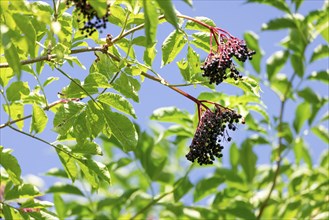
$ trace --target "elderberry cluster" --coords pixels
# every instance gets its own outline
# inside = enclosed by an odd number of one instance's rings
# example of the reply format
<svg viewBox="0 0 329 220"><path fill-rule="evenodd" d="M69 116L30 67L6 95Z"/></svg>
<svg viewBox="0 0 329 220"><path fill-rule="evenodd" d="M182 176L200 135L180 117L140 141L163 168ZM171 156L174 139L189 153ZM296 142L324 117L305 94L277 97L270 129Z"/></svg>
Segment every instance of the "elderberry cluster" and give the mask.
<svg viewBox="0 0 329 220"><path fill-rule="evenodd" d="M221 152L224 147L221 144L223 140L229 141L233 138L229 137L228 130L236 131L236 127L235 123L240 123L242 116L233 111L228 109L224 109L220 107L216 106L215 110L214 112L208 109L203 113L191 144L189 148L191 149L185 157L192 162L196 161L201 165L206 164L213 164L215 157L219 158L223 156Z"/></svg>
<svg viewBox="0 0 329 220"><path fill-rule="evenodd" d="M253 55L255 54L255 51L248 49L245 41L239 39L234 37L227 38L222 36L220 39L220 45L218 45L218 51L214 54L215 53L210 53L207 58L204 64L201 68L204 72L202 76L209 77L210 83L216 83L217 85L222 82L229 77L237 80L242 77L232 61L232 57L236 57L239 61L244 62L248 59L251 60Z"/></svg>
<svg viewBox="0 0 329 220"><path fill-rule="evenodd" d="M87 0L66 0L67 7L70 7L72 3L75 5L75 10L79 11L78 12L78 16L81 17L82 15L83 19L82 20L78 19L77 22L79 23L81 22L85 25L79 29L83 35L84 33L87 38L88 34L90 36L98 29L106 29L106 24L108 21L108 17L110 14L110 4L107 5L107 9L106 14L102 17L98 17L97 13L92 6Z"/></svg>

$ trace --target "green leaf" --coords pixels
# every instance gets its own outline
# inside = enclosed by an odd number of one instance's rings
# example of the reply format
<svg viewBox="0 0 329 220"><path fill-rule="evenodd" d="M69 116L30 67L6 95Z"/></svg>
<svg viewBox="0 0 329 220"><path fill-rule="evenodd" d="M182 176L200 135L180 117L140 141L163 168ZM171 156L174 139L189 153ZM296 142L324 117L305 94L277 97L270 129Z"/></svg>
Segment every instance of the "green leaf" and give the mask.
<svg viewBox="0 0 329 220"><path fill-rule="evenodd" d="M128 118L123 115L106 109L105 116L106 121L111 130L112 133L116 138L122 145L123 146L123 150L127 152L132 150L136 147L138 139L137 133L133 124Z"/></svg>
<svg viewBox="0 0 329 220"><path fill-rule="evenodd" d="M248 3L253 3L251 2L258 3L269 5L276 8L280 10L288 13L288 14L290 13L290 9L286 2L283 0L278 0L274 1L270 0L247 0Z"/></svg>
<svg viewBox="0 0 329 220"><path fill-rule="evenodd" d="M135 52L132 46L132 42L125 38L122 38L116 42L116 45L123 50L127 55L128 52L128 56L132 58L132 59L136 59Z"/></svg>
<svg viewBox="0 0 329 220"><path fill-rule="evenodd" d="M210 37L210 33L206 32L197 32L192 34L193 40L191 42L192 44L208 53L210 52L210 43L209 41ZM215 41L213 41L212 44L213 49L216 50L216 46L217 46Z"/></svg>
<svg viewBox="0 0 329 220"><path fill-rule="evenodd" d="M291 97L291 84L288 80L286 75L284 74L276 74L275 77L272 78L270 87L271 87L274 92L279 96L280 100L282 100L287 97Z"/></svg>
<svg viewBox="0 0 329 220"><path fill-rule="evenodd" d="M87 96L83 90L83 86L80 80L78 79L73 79L67 87L64 87L62 91L61 90L61 94L64 94L64 97L67 98L83 98ZM97 88L95 91L92 92L96 93L97 92Z"/></svg>
<svg viewBox="0 0 329 220"><path fill-rule="evenodd" d="M2 70L1 68L0 81L0 85L3 87L5 87L14 75L13 70L10 68L3 68ZM2 62L6 62L6 58L5 60L4 57L0 57L0 61Z"/></svg>
<svg viewBox="0 0 329 220"><path fill-rule="evenodd" d="M155 120L163 122L168 122L175 123L183 125L186 125L186 123L191 123L192 121L187 112L182 111L176 107L172 106L173 107L165 107L159 108L153 111L152 115L150 117L151 120Z"/></svg>
<svg viewBox="0 0 329 220"><path fill-rule="evenodd" d="M252 206L249 204L243 201L237 201L234 205L236 206L234 207L230 207L225 210L226 211L232 215L242 219L256 219L256 217L253 211L252 210Z"/></svg>
<svg viewBox="0 0 329 220"><path fill-rule="evenodd" d="M1 149L0 156L0 164L6 171L8 173L9 177L14 184L17 185L21 184L22 182L21 177L20 179L21 173L21 169L19 164L16 158L12 155L11 154L10 149L4 149L3 146L0 145L0 151Z"/></svg>
<svg viewBox="0 0 329 220"><path fill-rule="evenodd" d="M61 183L56 183L50 187L46 192L47 193L60 193L71 194L75 195L84 196L83 192L77 187L73 185L69 184Z"/></svg>
<svg viewBox="0 0 329 220"><path fill-rule="evenodd" d="M145 47L146 45L146 37L144 36L137 36L139 37L135 37L132 41L133 42L131 43L136 45Z"/></svg>
<svg viewBox="0 0 329 220"><path fill-rule="evenodd" d="M260 97L259 91L260 93L260 87L258 83L253 79L249 77L245 77L238 81L237 81L231 78L226 79L224 82L237 87L241 89L247 94L251 94L255 96Z"/></svg>
<svg viewBox="0 0 329 220"><path fill-rule="evenodd" d="M13 14L13 18L15 21L20 30L23 32L24 36L24 38L26 38L28 44L30 56L33 58L35 57L35 53L36 37L36 32L32 24L31 23L29 18L25 15L20 14L16 13L18 14Z"/></svg>
<svg viewBox="0 0 329 220"><path fill-rule="evenodd" d="M19 211L13 208L5 203L4 203L2 207L3 208L2 212L4 216L4 219L21 219L22 217L19 212Z"/></svg>
<svg viewBox="0 0 329 220"><path fill-rule="evenodd" d="M30 89L28 85L28 82L17 81L10 84L6 91L7 97L8 100L12 102L18 100L20 100L25 97L29 95L30 93Z"/></svg>
<svg viewBox="0 0 329 220"><path fill-rule="evenodd" d="M310 62L313 62L320 59L325 58L329 56L329 46L327 45L318 45L314 50L314 51L311 57Z"/></svg>
<svg viewBox="0 0 329 220"><path fill-rule="evenodd" d="M90 4L97 13L98 17L100 18L104 16L106 16L107 8L108 8L107 4L107 0L94 0L89 2Z"/></svg>
<svg viewBox="0 0 329 220"><path fill-rule="evenodd" d="M158 22L158 15L156 5L154 4L154 0L143 0L144 13L145 19L145 28L146 44L148 48L149 48L153 47L155 42L156 42L156 34Z"/></svg>
<svg viewBox="0 0 329 220"><path fill-rule="evenodd" d="M83 86L87 91L92 89L105 88L110 88L111 86L111 84L109 84L108 79L102 74L95 72L93 73L91 73L85 78Z"/></svg>
<svg viewBox="0 0 329 220"><path fill-rule="evenodd" d="M304 123L311 115L311 106L309 102L303 102L299 104L296 109L295 116L293 124L294 128L297 134L298 133L299 133Z"/></svg>
<svg viewBox="0 0 329 220"><path fill-rule="evenodd" d="M288 36L281 42L282 45L288 49L292 50L296 54L302 57L305 52L306 47L308 44L307 39L310 37L306 34L308 33L307 30L303 31L301 31L297 29L291 29Z"/></svg>
<svg viewBox="0 0 329 220"><path fill-rule="evenodd" d="M135 118L137 118L133 107L125 98L118 94L107 92L109 93L104 93L98 96L98 100L103 103L112 107L122 112L132 116Z"/></svg>
<svg viewBox="0 0 329 220"><path fill-rule="evenodd" d="M94 189L98 189L99 187L99 181L96 174L84 163L79 161L77 161L78 164L80 168L84 175L84 177L92 187Z"/></svg>
<svg viewBox="0 0 329 220"><path fill-rule="evenodd" d="M290 124L286 122L282 122L281 124L277 126L277 130L279 131L278 133L278 137L282 137L283 138L289 143L291 143L293 140L293 134L291 130L291 126Z"/></svg>
<svg viewBox="0 0 329 220"><path fill-rule="evenodd" d="M261 105L256 105L252 104L254 105L247 105L247 109L250 111L251 110L256 112L262 115L267 123L269 124L270 122L270 120L267 110L260 106Z"/></svg>
<svg viewBox="0 0 329 220"><path fill-rule="evenodd" d="M304 74L305 70L304 57L302 56L297 55L299 54L292 54L290 58L291 59L291 63L295 73L297 73L298 76L302 78Z"/></svg>
<svg viewBox="0 0 329 220"><path fill-rule="evenodd" d="M64 58L70 65L72 67L74 67L73 63L77 64L78 66L84 70L86 70L86 68L80 61L77 57L73 56L65 55Z"/></svg>
<svg viewBox="0 0 329 220"><path fill-rule="evenodd" d="M327 11L328 7L324 7L322 11L321 9L322 14L318 16L318 19L315 25L315 27L318 33L320 33L324 39L328 42L329 42L329 35L327 29L328 31L329 25L329 17Z"/></svg>
<svg viewBox="0 0 329 220"><path fill-rule="evenodd" d="M38 189L34 185L30 184L23 184L15 186L5 193L4 198L7 200L17 199L26 198L32 198L38 196L42 195L41 194Z"/></svg>
<svg viewBox="0 0 329 220"><path fill-rule="evenodd" d="M105 124L104 114L102 108L98 105L93 100L89 100L88 103L86 111L86 116L87 116L84 120L86 123L88 127L88 129L89 135L90 135L94 138L96 138L102 130Z"/></svg>
<svg viewBox="0 0 329 220"><path fill-rule="evenodd" d="M53 121L54 131L55 131L61 135L67 135L67 134L70 130L74 124L77 118L83 111L85 107L85 105L81 103L73 102L69 102L69 103L62 105L58 108Z"/></svg>
<svg viewBox="0 0 329 220"><path fill-rule="evenodd" d="M30 130L31 134L34 130L36 134L37 133L41 133L45 128L47 124L48 120L48 118L45 112L39 105L35 104L33 104L32 120Z"/></svg>
<svg viewBox="0 0 329 220"><path fill-rule="evenodd" d="M88 168L92 170L99 178L105 181L110 184L111 183L111 179L109 171L106 166L102 163L91 159L88 159L86 164Z"/></svg>
<svg viewBox="0 0 329 220"><path fill-rule="evenodd" d="M72 152L77 153L81 153L85 155L85 154L96 155L103 155L101 147L97 144L97 143L86 140L85 141L81 143L79 142L75 145L71 147L72 151Z"/></svg>
<svg viewBox="0 0 329 220"><path fill-rule="evenodd" d="M233 143L230 148L230 163L233 170L237 170L238 164L240 159L239 158L239 151L237 146L236 143Z"/></svg>
<svg viewBox="0 0 329 220"><path fill-rule="evenodd" d="M98 58L93 64L90 69L90 73L92 73L96 72L101 74L105 76L108 80L112 79L112 78L116 72L120 71L120 70L115 62L110 57L105 54L96 52L96 54Z"/></svg>
<svg viewBox="0 0 329 220"><path fill-rule="evenodd" d="M5 111L9 116L10 114L11 119L16 120L24 117L24 105L20 102L15 102L11 104L9 105L11 106L3 105ZM22 129L24 125L24 120L22 120L15 123L16 124L18 128L22 130Z"/></svg>
<svg viewBox="0 0 329 220"><path fill-rule="evenodd" d="M175 29L174 31L170 33L166 39L164 41L162 45L162 62L161 66L164 66L172 62L176 57L185 45L187 41L183 32Z"/></svg>
<svg viewBox="0 0 329 220"><path fill-rule="evenodd" d="M259 45L259 38L257 34L253 32L249 31L244 34L244 38L247 44L250 49L256 51L256 53L253 57L251 61L250 61L254 69L257 73L260 73L261 71L261 60L263 55L263 51L261 49Z"/></svg>
<svg viewBox="0 0 329 220"><path fill-rule="evenodd" d="M186 24L185 28L189 30L194 30L206 32L209 32L209 29L206 27L205 27L194 21L188 20L186 23ZM213 27L216 27L216 24L210 19L206 17L196 17L193 19L195 19L199 21L204 23Z"/></svg>
<svg viewBox="0 0 329 220"><path fill-rule="evenodd" d="M274 53L267 59L266 65L266 69L268 78L271 82L271 80L283 67L287 61L289 54L289 52L287 51L278 51Z"/></svg>
<svg viewBox="0 0 329 220"><path fill-rule="evenodd" d="M300 6L304 1L305 0L293 0L291 1L295 3L295 11L299 11L298 10Z"/></svg>
<svg viewBox="0 0 329 220"><path fill-rule="evenodd" d="M65 216L66 218L66 213L67 209L65 204L64 201L60 195L61 194L55 193L53 199L55 207L56 212L58 217L60 220L64 220Z"/></svg>
<svg viewBox="0 0 329 220"><path fill-rule="evenodd" d="M164 15L167 21L170 23L177 29L179 28L178 24L178 20L171 0L165 0L167 1L160 0L156 0L159 5L161 9L164 13Z"/></svg>
<svg viewBox="0 0 329 220"><path fill-rule="evenodd" d="M8 43L10 44L4 47L4 50L5 48L4 54L7 61L9 65L12 69L14 74L18 76L18 79L20 79L21 73L21 69L20 58L19 58L17 49L12 43ZM4 34L3 32L2 35Z"/></svg>
<svg viewBox="0 0 329 220"><path fill-rule="evenodd" d="M74 182L78 174L78 171L76 166L75 159L67 153L65 152L70 152L70 149L67 147L63 145L57 145L56 151L60 159L60 160L64 167L66 172L72 181L73 182Z"/></svg>
<svg viewBox="0 0 329 220"><path fill-rule="evenodd" d="M91 130L91 129L93 125L91 125L87 117L87 115L86 110L81 111L78 115L74 117L74 122L72 126L72 129L69 130L70 133L67 135L73 135L71 136L75 137L78 142L82 142L86 140L86 138L91 137L92 137ZM67 136L60 137L64 139L67 138L65 137Z"/></svg>
<svg viewBox="0 0 329 220"><path fill-rule="evenodd" d="M191 7L193 6L193 1L191 0L182 0Z"/></svg>
<svg viewBox="0 0 329 220"><path fill-rule="evenodd" d="M173 125L169 127L168 127L165 132L164 137L177 136L187 137L191 137L193 136L195 131L194 128L187 128L184 126L177 125Z"/></svg>
<svg viewBox="0 0 329 220"><path fill-rule="evenodd" d="M293 19L289 16L290 17L284 17L278 18L271 20L267 23L262 25L262 30L277 30L289 28L296 28L296 25Z"/></svg>
<svg viewBox="0 0 329 220"><path fill-rule="evenodd" d="M175 202L177 202L190 191L191 188L193 188L193 184L190 181L188 177L183 177L181 178L175 182L174 187L175 189L173 193L174 194L174 198Z"/></svg>
<svg viewBox="0 0 329 220"><path fill-rule="evenodd" d="M296 164L299 165L301 160L302 158L306 164L309 166L310 170L312 167L312 160L306 145L303 139L299 137L295 139L293 147L296 160Z"/></svg>
<svg viewBox="0 0 329 220"><path fill-rule="evenodd" d="M57 177L62 178L69 178L66 172L65 171L65 170L57 168L52 168L46 172L45 175Z"/></svg>
<svg viewBox="0 0 329 220"><path fill-rule="evenodd" d="M296 139L295 139L293 147L294 152L295 156L296 164L299 165L300 165L300 162L302 158L302 150L304 143L303 139L299 137Z"/></svg>
<svg viewBox="0 0 329 220"><path fill-rule="evenodd" d="M51 76L52 77L48 77L46 81L43 83L43 87L45 87L51 83L55 81L59 80L59 77L55 77Z"/></svg>
<svg viewBox="0 0 329 220"><path fill-rule="evenodd" d="M190 81L196 75L201 72L200 65L200 59L198 54L194 51L192 47L189 46L188 49L187 57L189 73L189 78L188 76L187 81Z"/></svg>
<svg viewBox="0 0 329 220"><path fill-rule="evenodd" d="M303 98L305 101L313 104L317 104L321 102L321 100L318 94L314 92L314 90L313 89L309 87L307 87L303 88L304 89L298 91L297 93L299 97Z"/></svg>
<svg viewBox="0 0 329 220"><path fill-rule="evenodd" d="M32 198L30 199L29 199L23 202L20 206L20 208L39 208L41 209L46 208L53 207L53 203L46 201L41 201L37 199Z"/></svg>
<svg viewBox="0 0 329 220"><path fill-rule="evenodd" d="M143 59L146 65L151 66L152 66L153 61L157 53L156 46L156 44L152 45L154 46L150 46L145 49ZM148 0L143 0L146 1L150 1Z"/></svg>
<svg viewBox="0 0 329 220"><path fill-rule="evenodd" d="M319 164L321 167L325 168L329 166L329 150L327 149L328 150L324 150L320 157Z"/></svg>
<svg viewBox="0 0 329 220"><path fill-rule="evenodd" d="M323 70L321 71L317 71L319 72L313 71L311 74L308 78L308 79L313 80L318 80L323 82L327 84L329 84L329 70Z"/></svg>
<svg viewBox="0 0 329 220"><path fill-rule="evenodd" d="M302 157L304 161L308 166L309 169L312 169L313 165L312 158L310 154L309 150L306 144L305 143L302 149Z"/></svg>
<svg viewBox="0 0 329 220"><path fill-rule="evenodd" d="M110 22L120 27L123 27L125 22L126 16L127 11L121 5L113 4L110 7L110 16L108 16L109 22Z"/></svg>
<svg viewBox="0 0 329 220"><path fill-rule="evenodd" d="M193 201L196 202L217 191L217 188L223 183L225 179L221 177L213 176L213 177L202 179L196 184L194 193L193 197Z"/></svg>
<svg viewBox="0 0 329 220"><path fill-rule="evenodd" d="M138 92L141 86L138 80L124 73L121 73L119 78L115 80L116 81L112 84L114 89L121 93L123 95L127 98L130 98L136 102L139 102Z"/></svg>
<svg viewBox="0 0 329 220"><path fill-rule="evenodd" d="M252 183L254 176L255 178L256 170L257 155L253 152L253 145L252 141L249 140L251 139L246 139L242 144L240 151L240 155L244 155L239 158L239 161L246 176L246 179L248 183Z"/></svg>
<svg viewBox="0 0 329 220"><path fill-rule="evenodd" d="M190 75L188 63L184 57L181 61L176 62L177 65L180 70L180 72L186 82L187 81L191 78Z"/></svg>
<svg viewBox="0 0 329 220"><path fill-rule="evenodd" d="M328 144L329 142L329 133L328 128L324 127L323 125L319 125L319 126L314 127L311 129L313 133L326 143Z"/></svg>

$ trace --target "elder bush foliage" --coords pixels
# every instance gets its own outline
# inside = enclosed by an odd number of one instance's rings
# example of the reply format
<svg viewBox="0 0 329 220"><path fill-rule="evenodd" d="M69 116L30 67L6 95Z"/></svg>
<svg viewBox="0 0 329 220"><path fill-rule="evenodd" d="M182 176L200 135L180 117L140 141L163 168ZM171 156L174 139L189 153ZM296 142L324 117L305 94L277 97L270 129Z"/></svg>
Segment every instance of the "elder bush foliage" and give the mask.
<svg viewBox="0 0 329 220"><path fill-rule="evenodd" d="M317 91L316 87L329 85L329 70L316 65L329 57L328 2L324 1L323 7L303 14L298 13L304 0L284 1L248 0L247 4L258 3L275 8L286 15L267 20L261 31L285 31L285 36L279 43L281 49L263 60L264 53L258 37L254 32L246 32L242 40L207 17L192 17L179 13L175 8L175 2L159 0L78 0L28 1L18 0L13 1L1 1L0 15L1 27L0 88L2 107L1 114L9 118L0 125L0 129L9 129L14 137L25 136L53 149L62 166L50 170L45 174L57 178L58 182L42 192L35 184L26 182L21 176L23 168L12 153L10 146L0 146L1 183L0 188L0 217L7 219L145 219L154 217L164 219L252 219L273 218L324 219L329 217L328 176L329 154L327 149L313 161L308 143L309 138L320 138L323 145L329 145L328 118L328 96ZM136 122L135 103L139 103L139 91L147 79L176 92L179 97L188 99L196 106L194 114L174 106L155 109L150 119L161 124L165 122L166 130L154 125L148 129ZM161 59L161 66L173 65L177 67L176 82L168 82L155 63L156 58ZM277 112L267 108L262 100L261 87L274 93ZM49 100L49 84L56 84L60 80L69 82L58 94L58 100ZM172 31L162 43L157 40L159 25L167 22L171 23ZM255 150L258 146L268 150L269 164L260 164ZM43 139L39 136L46 128L57 133L56 140ZM215 91L224 84L231 86L236 95ZM188 86L198 87L199 94L196 98L183 90ZM80 61L83 53L93 57L89 63ZM75 77L80 69L89 69L88 74ZM25 76L32 76L34 87L30 86ZM229 164L225 165L221 162L222 157L229 157ZM112 36L112 30L119 30L116 36ZM192 0L183 0L192 7ZM293 118L284 116L293 111ZM225 148L229 149L227 155L221 151Z"/></svg>

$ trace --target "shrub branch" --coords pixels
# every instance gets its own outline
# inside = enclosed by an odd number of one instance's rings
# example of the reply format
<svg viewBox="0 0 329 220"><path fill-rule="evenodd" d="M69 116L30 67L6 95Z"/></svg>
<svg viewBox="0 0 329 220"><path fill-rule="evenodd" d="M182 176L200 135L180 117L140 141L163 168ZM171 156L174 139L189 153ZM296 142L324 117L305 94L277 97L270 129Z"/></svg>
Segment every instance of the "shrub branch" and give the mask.
<svg viewBox="0 0 329 220"><path fill-rule="evenodd" d="M279 144L276 164L276 168L270 190L266 198L260 207L259 212L257 216L257 220L260 220L264 211L267 206L273 192L276 186L278 176L279 176L281 165L283 158L281 154L282 154L283 150L283 138L281 135L278 139L278 144ZM278 133L281 133L282 131L283 116L288 94L293 81L296 75L296 73L294 73L291 78L290 77L289 83L281 100L280 110L279 117L279 122Z"/></svg>

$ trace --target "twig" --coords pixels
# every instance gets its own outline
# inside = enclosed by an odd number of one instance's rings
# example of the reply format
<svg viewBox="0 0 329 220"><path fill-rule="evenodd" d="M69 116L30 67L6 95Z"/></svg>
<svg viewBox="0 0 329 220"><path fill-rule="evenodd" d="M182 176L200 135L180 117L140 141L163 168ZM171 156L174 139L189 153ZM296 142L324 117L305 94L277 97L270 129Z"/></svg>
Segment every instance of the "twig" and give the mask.
<svg viewBox="0 0 329 220"><path fill-rule="evenodd" d="M57 150L58 150L78 160L83 163L84 163L84 161L77 157L73 154L51 143L47 142L47 141L33 135L25 132L13 127L11 124L6 125L11 128L13 130L20 133L30 137L46 144L51 146ZM9 105L9 103L6 97L2 91L0 89L0 92L4 99L7 105L8 107ZM11 118L11 114L9 106L8 108L8 115L9 119ZM60 100L57 102L62 103L64 103L68 101L66 100ZM51 105L45 108L47 108L49 109ZM52 107L56 105L55 102Z"/></svg>
<svg viewBox="0 0 329 220"><path fill-rule="evenodd" d="M150 75L144 72L142 72L141 75L145 76L145 77L155 81L159 82L164 85L175 91L189 99L196 103L199 107L200 105L206 108L209 108L201 102L199 100L185 92L178 88L169 84L168 82L163 79L161 79L157 77Z"/></svg>
<svg viewBox="0 0 329 220"><path fill-rule="evenodd" d="M53 144L48 142L45 140L30 134L20 130L10 125L8 125L9 127L15 131L20 133L37 140L46 144L50 146L51 146L57 150L58 150L66 154L75 159L80 160L78 161L83 162L81 159L81 158L76 157L75 155L67 151L66 151L59 147Z"/></svg>
<svg viewBox="0 0 329 220"><path fill-rule="evenodd" d="M183 87L199 84L207 84L210 82L206 81L203 82L201 81L198 82L188 83L183 84L185 83L181 84L169 84L169 86L178 87Z"/></svg>
<svg viewBox="0 0 329 220"><path fill-rule="evenodd" d="M159 198L153 200L140 210L132 217L129 219L131 220L135 219L137 216L144 212L159 201L166 196L172 193L173 193L174 190L171 190L171 191L164 193L158 197Z"/></svg>
<svg viewBox="0 0 329 220"><path fill-rule="evenodd" d="M174 187L174 189L168 192L166 192L161 195L157 198L153 200L148 204L140 210L132 217L129 219L131 220L135 219L137 216L143 213L148 209L159 201L166 196L172 193L178 188L180 187L183 182L182 180L180 183L175 186L177 187ZM188 175L192 169L194 164L191 164L191 166L189 168L186 172L183 178L187 178Z"/></svg>
<svg viewBox="0 0 329 220"><path fill-rule="evenodd" d="M66 73L64 71L57 67L54 67L60 72L72 82L80 88L89 98L96 103L98 102L90 95L88 91L87 91L78 83L71 77Z"/></svg>
<svg viewBox="0 0 329 220"><path fill-rule="evenodd" d="M121 39L122 38L138 30L142 29L145 25L146 24L141 24L137 26L133 28L132 28L129 30L121 34L121 33L116 37L112 40L112 43L114 43ZM164 19L165 18L164 15L162 15L158 17L158 20Z"/></svg>
<svg viewBox="0 0 329 220"><path fill-rule="evenodd" d="M16 123L27 119L32 117L32 114L30 114L30 115L10 121L9 121L5 123L0 125L0 129L1 129L8 126ZM47 111L51 108L57 106L55 105L66 103L67 101L68 100L64 100L60 99L62 100L58 100L54 102L43 108L43 110Z"/></svg>
<svg viewBox="0 0 329 220"><path fill-rule="evenodd" d="M34 58L21 61L20 62L21 65L24 65L38 62L43 61L49 61L57 57L57 55L55 54L47 54L49 55L45 55ZM123 33L121 33L110 42L114 43L118 41L128 35L135 32L136 31L141 29L146 25L142 24L141 24ZM87 47L85 48L73 49L70 54L76 54L86 52L95 51L99 51L106 52L105 48L103 47ZM191 20L211 30L215 27L213 27L203 22L191 17L185 15L177 14L177 17L183 18L189 20ZM0 63L0 68L5 68L9 67L9 63ZM160 20L164 19L165 17L166 16L162 15L157 18Z"/></svg>
<svg viewBox="0 0 329 220"><path fill-rule="evenodd" d="M34 58L29 59L21 61L20 62L21 65L25 65L34 63L42 61L50 61L58 56L55 54L48 54L50 55L45 55ZM70 54L75 54L87 52L94 51L104 51L104 48L102 47L84 47L86 48L73 49ZM0 68L5 68L9 67L9 64L7 63L0 63Z"/></svg>
<svg viewBox="0 0 329 220"><path fill-rule="evenodd" d="M281 154L283 149L283 142L282 144L283 138L280 136L278 140L279 143L278 156L276 163L276 168L273 179L271 187L269 192L266 198L260 208L257 216L257 220L260 220L263 213L268 204L270 198L274 190L276 185L277 179L278 178L281 166L281 163L283 158ZM287 87L281 100L281 104L279 116L279 123L278 132L281 133L282 131L282 126L284 110L287 99L287 96L292 83L296 75L296 73L294 73L289 81L290 83Z"/></svg>

